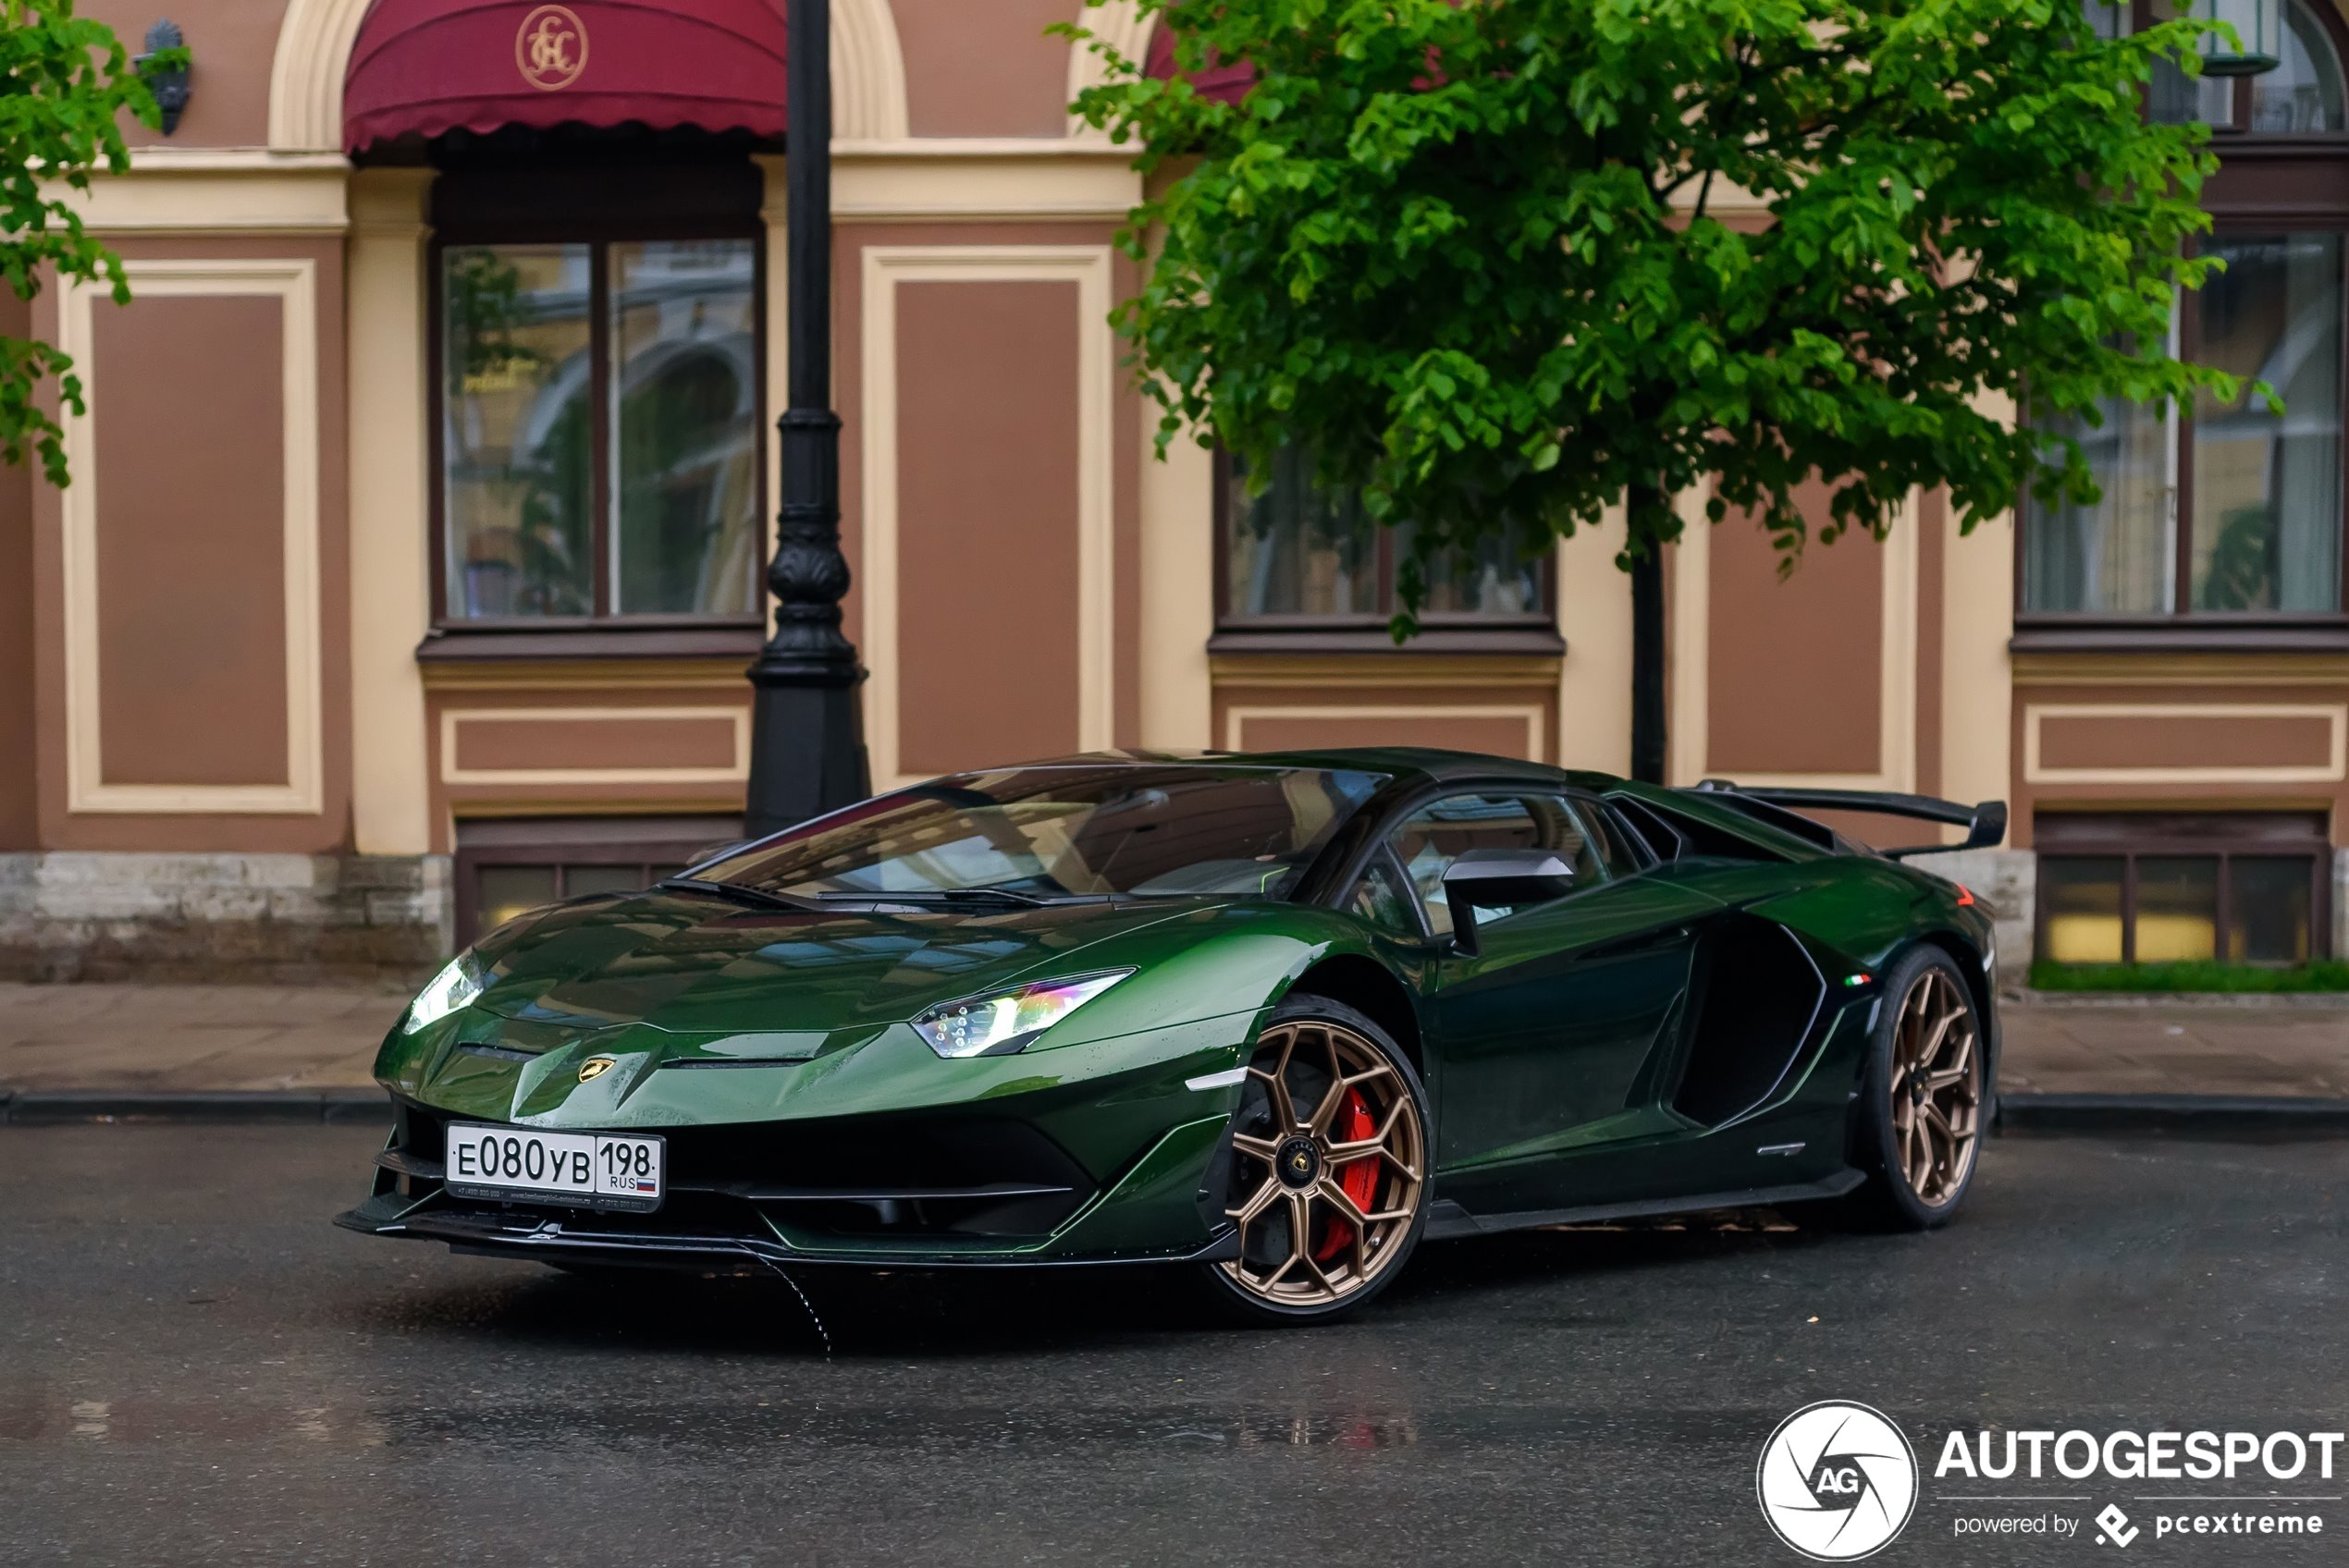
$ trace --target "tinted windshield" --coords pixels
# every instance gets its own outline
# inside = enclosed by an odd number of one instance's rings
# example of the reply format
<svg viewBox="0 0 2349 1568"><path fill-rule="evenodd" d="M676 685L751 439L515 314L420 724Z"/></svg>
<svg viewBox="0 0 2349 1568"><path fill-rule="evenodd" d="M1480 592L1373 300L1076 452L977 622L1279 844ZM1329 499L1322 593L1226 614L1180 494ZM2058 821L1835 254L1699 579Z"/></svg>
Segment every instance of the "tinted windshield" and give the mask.
<svg viewBox="0 0 2349 1568"><path fill-rule="evenodd" d="M802 897L941 893L982 889L1027 897L1228 895L1282 898L1341 823L1384 780L1377 774L1296 768L1120 766L1043 766L956 776L892 793L695 869L693 876Z"/></svg>

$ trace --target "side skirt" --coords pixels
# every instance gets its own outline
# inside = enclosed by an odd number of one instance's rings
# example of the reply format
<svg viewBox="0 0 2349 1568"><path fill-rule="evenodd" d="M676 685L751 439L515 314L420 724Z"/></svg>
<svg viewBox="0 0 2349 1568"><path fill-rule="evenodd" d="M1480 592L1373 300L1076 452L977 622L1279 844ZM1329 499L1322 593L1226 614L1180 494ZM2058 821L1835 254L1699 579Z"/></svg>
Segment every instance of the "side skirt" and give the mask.
<svg viewBox="0 0 2349 1568"><path fill-rule="evenodd" d="M1454 1201L1439 1199L1431 1206L1425 1235L1430 1239L1447 1239L1545 1226L1678 1215L1728 1209L1765 1207L1840 1197L1861 1185L1866 1179L1863 1172L1848 1169L1824 1180L1812 1182L1587 1207L1484 1215L1472 1214Z"/></svg>

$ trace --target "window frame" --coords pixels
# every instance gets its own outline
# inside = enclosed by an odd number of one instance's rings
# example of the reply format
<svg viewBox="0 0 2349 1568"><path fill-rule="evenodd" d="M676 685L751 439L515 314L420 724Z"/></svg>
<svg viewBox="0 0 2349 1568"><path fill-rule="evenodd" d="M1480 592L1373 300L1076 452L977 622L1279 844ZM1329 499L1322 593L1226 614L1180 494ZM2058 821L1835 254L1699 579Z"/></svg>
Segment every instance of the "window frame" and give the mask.
<svg viewBox="0 0 2349 1568"><path fill-rule="evenodd" d="M1230 454L1219 446L1213 455L1213 508L1214 639L1210 651L1222 651L1240 638L1274 640L1342 639L1392 651L1395 645L1387 630L1393 609L1349 615L1290 613L1248 616L1234 607L1231 581L1234 473ZM1425 647L1431 635L1448 644L1490 640L1496 647L1516 645L1532 632L1552 648L1564 646L1557 635L1556 545L1534 559L1538 608L1507 615L1453 611L1425 614L1419 619L1423 631L1411 646ZM1396 529L1381 525L1376 531L1373 561L1376 598L1390 607L1394 603Z"/></svg>
<svg viewBox="0 0 2349 1568"><path fill-rule="evenodd" d="M2034 962L2054 962L2044 949L2049 925L2050 879L2044 874L2046 862L2117 859L2122 862L2120 912L2121 964L2136 963L2139 861L2216 859L2213 962L2257 967L2292 967L2226 957L2233 919L2232 861L2305 858L2309 862L2309 941L2305 964L2331 959L2331 846L2322 835L2281 831L2288 827L2306 826L2302 814L2278 813L2277 832L2255 831L2244 812L2215 814L2146 814L2142 821L2124 824L2091 813L2082 818L2078 829L2065 831L2067 814L2048 814L2038 820L2035 850L2042 869L2034 888Z"/></svg>
<svg viewBox="0 0 2349 1568"><path fill-rule="evenodd" d="M427 248L427 335L429 524L433 633L602 632L625 630L663 631L764 630L763 579L772 545L770 480L767 245L758 219L678 215L641 216L522 212L509 218L461 220L435 229ZM445 271L448 250L528 244L585 244L590 252L589 326L593 398L590 489L593 509L591 615L467 618L450 613L448 504ZM755 374L754 435L757 451L756 500L758 544L753 564L754 610L744 614L619 613L612 551L615 517L609 255L611 247L629 243L713 239L748 240L752 256L751 298Z"/></svg>
<svg viewBox="0 0 2349 1568"><path fill-rule="evenodd" d="M2204 186L2202 206L2214 221L2210 236L2328 233L2342 237L2341 459L2340 578L2332 611L2202 610L2192 607L2195 410L2190 401L2177 409L2169 439L2174 441L2175 484L2168 496L2167 546L2171 557L2170 610L2146 612L2027 609L2027 547L2013 551L2016 650L2173 644L2177 641L2221 639L2229 645L2270 646L2301 643L2349 647L2349 131L2257 132L2240 129L2247 118L2252 78L2234 79L2230 125L2212 125L2209 149L2220 156L2220 168ZM2201 299L2199 291L2181 291L2177 329L2180 357L2192 361L2200 349ZM2307 9L2318 18L2349 80L2349 24L2329 0L2308 0ZM2132 29L2143 29L2168 16L2151 0L2131 0ZM2031 502L2018 508L2029 524Z"/></svg>

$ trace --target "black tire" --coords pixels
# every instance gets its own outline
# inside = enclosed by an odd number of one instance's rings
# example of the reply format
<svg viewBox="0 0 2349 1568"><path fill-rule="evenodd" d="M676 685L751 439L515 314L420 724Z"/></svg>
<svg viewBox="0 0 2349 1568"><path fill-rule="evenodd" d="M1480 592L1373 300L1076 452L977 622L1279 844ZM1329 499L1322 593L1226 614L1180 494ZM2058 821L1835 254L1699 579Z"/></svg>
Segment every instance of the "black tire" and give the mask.
<svg viewBox="0 0 2349 1568"><path fill-rule="evenodd" d="M1859 1098L1851 1110L1851 1141L1854 1164L1868 1178L1845 1205L1846 1217L1869 1229L1915 1231L1937 1228L1956 1217L1975 1173L1990 1106L1983 1022L1963 970L1947 951L1926 943L1909 950L1882 975L1882 1003L1870 1035ZM1951 1022L1921 1062L1917 1053L1935 1037L1931 1023L1954 1011ZM1973 1076L1934 1090L1929 1085L1969 1069L1959 1059L1962 1039ZM1962 1119L1942 1100L1962 1101L1970 1089L1973 1105ZM1907 1102L1905 1117L1896 1109L1896 1096ZM1930 1115L1919 1110L1936 1094Z"/></svg>
<svg viewBox="0 0 2349 1568"><path fill-rule="evenodd" d="M1359 1280L1330 1300L1295 1303L1271 1299L1238 1278L1248 1264L1204 1264L1195 1269L1199 1290L1212 1314L1224 1321L1256 1326L1302 1326L1334 1322L1376 1299L1402 1272L1423 1233L1432 1191L1433 1125L1424 1087L1407 1055L1380 1025L1355 1009L1329 998L1310 995L1286 998L1272 1013L1251 1054L1251 1066L1260 1066L1277 1047L1271 1044L1285 1035L1305 1037L1319 1024L1370 1047L1382 1058L1396 1091L1408 1099L1417 1148L1408 1182L1382 1155L1380 1189L1390 1193L1408 1187L1411 1210L1407 1219L1374 1238L1347 1223L1347 1231L1381 1249ZM1236 1136L1266 1132L1272 1125L1269 1096L1251 1082L1233 1120ZM1271 1181L1269 1173L1255 1181L1249 1156L1236 1155L1231 1163L1236 1193L1225 1201L1228 1210ZM1366 1207L1368 1218L1384 1213L1390 1197L1374 1199ZM1290 1249L1303 1256L1318 1252L1310 1243ZM1310 1266L1317 1277L1322 1273L1317 1261ZM1364 1248L1354 1249L1358 1263Z"/></svg>

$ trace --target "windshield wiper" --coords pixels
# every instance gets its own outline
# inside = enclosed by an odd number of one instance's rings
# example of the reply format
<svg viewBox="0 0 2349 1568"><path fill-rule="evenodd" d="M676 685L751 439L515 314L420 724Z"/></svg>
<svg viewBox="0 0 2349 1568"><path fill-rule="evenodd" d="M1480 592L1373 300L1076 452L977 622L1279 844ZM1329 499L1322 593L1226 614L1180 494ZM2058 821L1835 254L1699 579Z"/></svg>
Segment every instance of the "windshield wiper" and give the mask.
<svg viewBox="0 0 2349 1568"><path fill-rule="evenodd" d="M941 904L988 901L1035 907L1109 901L1109 895L1066 893L1056 895L1039 895L994 886L951 888L929 888L897 891L827 890L815 896L823 901Z"/></svg>
<svg viewBox="0 0 2349 1568"><path fill-rule="evenodd" d="M730 883L683 876L664 878L655 886L660 888L672 888L703 893L749 906L805 913L820 912L821 906L808 900L744 884Z"/></svg>

